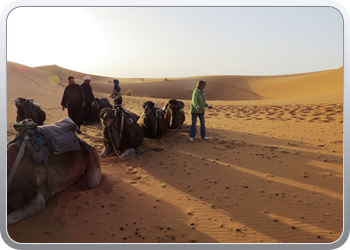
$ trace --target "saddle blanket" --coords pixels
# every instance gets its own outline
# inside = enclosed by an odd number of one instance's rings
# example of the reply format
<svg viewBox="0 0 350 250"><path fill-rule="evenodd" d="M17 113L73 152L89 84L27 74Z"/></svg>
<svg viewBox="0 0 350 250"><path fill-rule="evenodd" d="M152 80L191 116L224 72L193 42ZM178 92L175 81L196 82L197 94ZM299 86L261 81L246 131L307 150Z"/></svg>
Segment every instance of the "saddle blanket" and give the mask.
<svg viewBox="0 0 350 250"><path fill-rule="evenodd" d="M43 125L38 127L40 133L44 138L50 148L54 154L57 154L69 151L77 150L81 150L79 139L75 133L78 127L70 118L66 117L53 124L47 125Z"/></svg>
<svg viewBox="0 0 350 250"><path fill-rule="evenodd" d="M154 108L157 112L158 109L158 111L161 116L164 116L165 114L164 110L162 110L162 109L158 107L154 107Z"/></svg>
<svg viewBox="0 0 350 250"><path fill-rule="evenodd" d="M128 121L127 119L127 123L130 125L133 123L137 123L137 122L139 119L141 117L136 114L124 108L123 109L125 112L132 120Z"/></svg>
<svg viewBox="0 0 350 250"><path fill-rule="evenodd" d="M74 131L77 129L77 125L68 117L62 119L54 124L38 126L37 130L26 131L30 138L26 146L25 153L31 157L36 163L42 162L47 160L51 154L58 154L70 151L81 150L80 141ZM17 141L15 144L18 148L22 145L22 141Z"/></svg>

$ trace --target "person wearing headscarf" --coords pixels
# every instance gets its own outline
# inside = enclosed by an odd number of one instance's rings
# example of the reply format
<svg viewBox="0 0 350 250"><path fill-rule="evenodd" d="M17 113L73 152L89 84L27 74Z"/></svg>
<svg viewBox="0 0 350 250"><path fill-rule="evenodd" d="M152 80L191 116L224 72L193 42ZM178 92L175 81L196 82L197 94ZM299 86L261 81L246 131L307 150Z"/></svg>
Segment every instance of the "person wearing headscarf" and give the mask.
<svg viewBox="0 0 350 250"><path fill-rule="evenodd" d="M122 104L121 86L120 88L119 84L119 80L118 79L114 79L113 82L114 86L112 92L113 93L109 96L113 99L115 105L116 104Z"/></svg>
<svg viewBox="0 0 350 250"><path fill-rule="evenodd" d="M91 78L90 76L86 76L83 79L84 81L81 85L85 98L85 105L83 108L83 125L89 125L92 120L92 102L95 98L93 93L92 88L90 84L91 80Z"/></svg>
<svg viewBox="0 0 350 250"><path fill-rule="evenodd" d="M80 127L82 123L82 110L85 105L85 99L83 91L80 85L76 84L73 76L69 76L68 79L68 86L65 88L61 103L62 109L63 110L68 109L68 115L78 127L77 133L81 133Z"/></svg>

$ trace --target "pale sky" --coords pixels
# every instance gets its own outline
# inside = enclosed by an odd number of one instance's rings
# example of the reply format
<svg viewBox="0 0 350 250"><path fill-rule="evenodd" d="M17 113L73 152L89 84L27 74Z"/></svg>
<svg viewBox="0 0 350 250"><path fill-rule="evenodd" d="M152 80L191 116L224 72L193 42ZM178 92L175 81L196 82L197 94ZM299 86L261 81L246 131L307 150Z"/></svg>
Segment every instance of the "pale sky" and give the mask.
<svg viewBox="0 0 350 250"><path fill-rule="evenodd" d="M340 68L343 64L343 21L341 13L333 7L22 7L13 10L8 16L7 29L7 60L33 67L53 64L84 73L115 77L178 77L212 75L280 75L310 72Z"/></svg>

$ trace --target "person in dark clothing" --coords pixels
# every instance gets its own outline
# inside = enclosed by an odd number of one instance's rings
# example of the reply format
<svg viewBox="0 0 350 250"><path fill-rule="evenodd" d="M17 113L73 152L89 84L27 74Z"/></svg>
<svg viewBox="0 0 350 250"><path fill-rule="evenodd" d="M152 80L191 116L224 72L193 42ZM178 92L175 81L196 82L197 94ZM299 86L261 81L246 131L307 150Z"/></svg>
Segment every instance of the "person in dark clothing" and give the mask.
<svg viewBox="0 0 350 250"><path fill-rule="evenodd" d="M118 79L114 79L113 82L114 86L112 92L113 93L109 96L114 100L114 104L122 104L122 102L121 89L119 85L119 81Z"/></svg>
<svg viewBox="0 0 350 250"><path fill-rule="evenodd" d="M83 91L85 99L85 105L83 108L83 125L89 125L90 122L92 122L92 102L95 98L93 92L92 93L92 88L90 84L91 78L90 76L86 76L82 79L85 81L81 84L81 87Z"/></svg>
<svg viewBox="0 0 350 250"><path fill-rule="evenodd" d="M80 85L76 84L73 76L69 76L68 79L69 85L65 88L61 103L62 109L63 110L68 109L68 115L74 122L78 127L77 133L81 133L80 127L82 122L82 109L85 105L85 99L83 91Z"/></svg>

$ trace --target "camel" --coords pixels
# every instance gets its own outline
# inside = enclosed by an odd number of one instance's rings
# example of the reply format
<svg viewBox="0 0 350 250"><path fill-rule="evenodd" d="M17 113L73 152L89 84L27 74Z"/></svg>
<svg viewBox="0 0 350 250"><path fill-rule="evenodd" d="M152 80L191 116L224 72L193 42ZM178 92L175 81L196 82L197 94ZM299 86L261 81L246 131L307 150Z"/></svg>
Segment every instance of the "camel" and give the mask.
<svg viewBox="0 0 350 250"><path fill-rule="evenodd" d="M143 104L144 111L145 110L142 116L141 125L142 129L143 127L144 136L148 138L155 138L160 139L162 136L167 130L167 123L163 116L165 115L164 111L157 107L156 108L154 103L150 101L148 101Z"/></svg>
<svg viewBox="0 0 350 250"><path fill-rule="evenodd" d="M133 153L135 148L143 143L143 131L135 118L132 118L132 113L127 111L122 108L123 104L115 104L113 108L104 108L100 114L101 122L103 129L104 148L101 154L102 157L110 156L116 154L122 159L126 152Z"/></svg>
<svg viewBox="0 0 350 250"><path fill-rule="evenodd" d="M73 131L75 138L71 137L72 142L66 137L62 138L66 144L74 144L79 146L80 150L53 153L46 144L41 144L40 148L49 150L43 150L43 154L47 156L42 158L34 157L29 153L30 146L37 147L40 140L44 138L49 141L48 137L44 137L38 131L45 126L46 130L51 125L37 126L30 118L23 121L15 124L14 127L19 133L14 140L10 142L7 148L7 206L8 210L7 221L8 226L14 225L20 221L37 214L44 210L46 201L51 197L63 190L74 184L84 189L91 189L95 187L100 183L101 177L101 170L99 157L94 148L78 138ZM78 129L70 118L63 118L63 123L69 123L74 125L73 129ZM55 143L56 151L60 148L59 143ZM59 130L61 126L56 126L55 133ZM72 128L64 127L65 132ZM71 132L66 132L65 136ZM38 163L38 159L43 160Z"/></svg>
<svg viewBox="0 0 350 250"><path fill-rule="evenodd" d="M164 107L163 109L165 110L165 115L164 117L167 122L168 128L171 129L180 129L185 120L185 115L183 110L184 106L184 103L175 99L172 99L168 101L168 102Z"/></svg>
<svg viewBox="0 0 350 250"><path fill-rule="evenodd" d="M100 119L99 114L100 116L100 111L104 108L108 107L112 108L112 106L109 102L107 98L103 98L99 99L100 98L95 98L92 102L92 115L91 113L92 118L92 122L98 122Z"/></svg>
<svg viewBox="0 0 350 250"><path fill-rule="evenodd" d="M37 124L42 126L46 118L46 114L41 108L39 104L32 99L27 99L20 97L15 100L15 104L17 108L17 113L16 122L19 122L25 119L30 118Z"/></svg>

